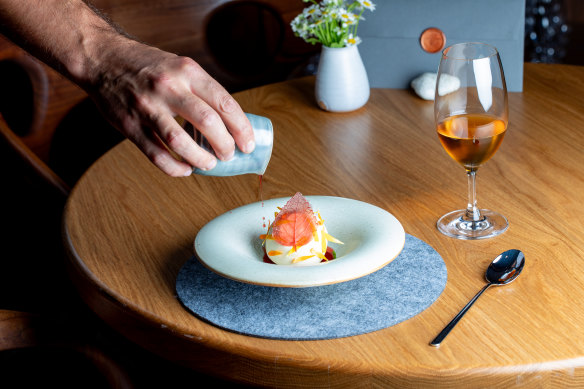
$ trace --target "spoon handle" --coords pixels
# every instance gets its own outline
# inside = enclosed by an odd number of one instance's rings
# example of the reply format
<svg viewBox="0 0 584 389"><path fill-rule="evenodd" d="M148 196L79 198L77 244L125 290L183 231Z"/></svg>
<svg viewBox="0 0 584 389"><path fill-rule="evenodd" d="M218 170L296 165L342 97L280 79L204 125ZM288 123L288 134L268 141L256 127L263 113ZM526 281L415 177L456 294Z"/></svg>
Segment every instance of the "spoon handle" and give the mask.
<svg viewBox="0 0 584 389"><path fill-rule="evenodd" d="M487 283L467 304L451 321L437 336L430 344L431 346L438 347L440 346L440 344L449 333L468 310L474 303L482 294L486 290L492 285L492 283Z"/></svg>

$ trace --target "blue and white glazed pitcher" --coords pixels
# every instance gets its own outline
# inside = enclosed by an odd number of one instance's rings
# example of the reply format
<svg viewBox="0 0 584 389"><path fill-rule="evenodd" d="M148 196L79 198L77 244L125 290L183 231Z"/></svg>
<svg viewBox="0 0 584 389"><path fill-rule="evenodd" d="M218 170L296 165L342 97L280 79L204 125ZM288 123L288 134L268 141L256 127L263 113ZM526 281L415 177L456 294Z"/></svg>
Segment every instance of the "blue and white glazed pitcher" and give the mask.
<svg viewBox="0 0 584 389"><path fill-rule="evenodd" d="M252 114L246 113L252 127L255 137L256 146L253 152L248 154L242 152L236 147L234 157L228 161L217 160L217 164L213 169L207 170L202 170L198 168L193 168L193 173L200 175L213 176L218 176L222 177L246 174L252 174L263 175L268 165L271 156L273 145L273 127L271 122L268 118ZM214 154L213 149L205 138L198 132L195 137L197 144L206 150Z"/></svg>

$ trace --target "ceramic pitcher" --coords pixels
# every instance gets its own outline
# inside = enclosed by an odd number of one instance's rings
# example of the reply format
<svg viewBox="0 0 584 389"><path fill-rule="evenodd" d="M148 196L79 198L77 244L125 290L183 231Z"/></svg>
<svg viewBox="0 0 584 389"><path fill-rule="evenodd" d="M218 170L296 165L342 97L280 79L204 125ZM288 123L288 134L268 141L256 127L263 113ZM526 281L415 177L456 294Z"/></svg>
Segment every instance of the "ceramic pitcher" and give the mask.
<svg viewBox="0 0 584 389"><path fill-rule="evenodd" d="M252 114L245 113L251 123L255 138L256 146L253 152L248 154L241 152L236 146L235 155L231 160L227 161L218 160L216 166L210 170L193 169L193 173L200 175L213 176L231 176L245 174L252 174L263 175L268 165L271 156L273 144L273 127L271 122L268 118ZM195 133L195 140L201 147L210 152L214 153L212 148L204 136L199 133Z"/></svg>

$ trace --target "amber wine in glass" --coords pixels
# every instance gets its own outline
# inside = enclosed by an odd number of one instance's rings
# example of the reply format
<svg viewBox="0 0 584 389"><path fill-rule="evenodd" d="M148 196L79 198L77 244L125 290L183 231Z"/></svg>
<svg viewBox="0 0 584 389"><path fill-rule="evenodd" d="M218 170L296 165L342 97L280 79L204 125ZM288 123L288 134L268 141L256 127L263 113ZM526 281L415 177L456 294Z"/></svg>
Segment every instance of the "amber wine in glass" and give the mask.
<svg viewBox="0 0 584 389"><path fill-rule="evenodd" d="M505 231L509 225L507 219L499 213L477 207L476 190L476 170L489 160L499 148L507 130L508 110L506 85L499 55L495 47L481 43L462 43L451 46L443 51L439 69L435 100L435 119L438 136L443 147L449 156L465 168L467 175L469 200L466 208L448 213L440 218L437 223L438 229L446 235L461 239L480 239L495 236Z"/></svg>

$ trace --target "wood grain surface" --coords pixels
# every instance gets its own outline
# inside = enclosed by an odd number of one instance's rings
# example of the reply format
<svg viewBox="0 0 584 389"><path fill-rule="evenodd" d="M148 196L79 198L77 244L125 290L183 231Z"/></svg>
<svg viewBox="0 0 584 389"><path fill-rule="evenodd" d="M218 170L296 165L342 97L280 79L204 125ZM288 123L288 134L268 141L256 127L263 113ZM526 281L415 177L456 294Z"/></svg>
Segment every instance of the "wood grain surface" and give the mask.
<svg viewBox="0 0 584 389"><path fill-rule="evenodd" d="M524 93L511 93L509 130L499 151L478 173L478 205L503 213L511 224L503 236L481 241L461 241L441 235L434 226L438 217L450 210L466 207L466 181L463 168L450 159L440 145L433 123L433 104L419 99L411 91L373 89L367 106L355 112L338 114L324 112L316 106L313 95L314 79L310 77L262 87L235 94L245 111L271 118L275 131L274 152L263 181L263 198L287 197L299 191L306 195L331 195L361 200L388 210L400 220L407 232L427 242L441 254L448 268L448 283L443 293L431 307L409 320L378 332L341 339L317 341L282 341L254 338L224 331L195 318L184 309L175 296L174 284L179 269L193 254L192 244L198 230L213 218L239 206L259 201L259 177L251 175L226 178L199 177L171 178L158 171L130 142L124 141L92 166L73 190L65 210L63 234L70 255L71 275L88 305L110 325L140 345L179 364L242 383L279 388L308 387L431 387L435 388L498 387L584 387L584 336L580 327L584 317L584 217L581 204L584 187L584 67L557 65L525 64ZM524 251L527 265L518 280L508 286L489 289L437 350L427 345L431 340L484 284L484 269L497 254L512 247Z"/></svg>

